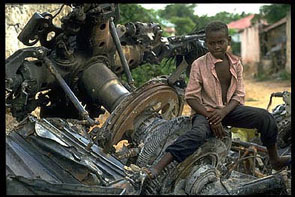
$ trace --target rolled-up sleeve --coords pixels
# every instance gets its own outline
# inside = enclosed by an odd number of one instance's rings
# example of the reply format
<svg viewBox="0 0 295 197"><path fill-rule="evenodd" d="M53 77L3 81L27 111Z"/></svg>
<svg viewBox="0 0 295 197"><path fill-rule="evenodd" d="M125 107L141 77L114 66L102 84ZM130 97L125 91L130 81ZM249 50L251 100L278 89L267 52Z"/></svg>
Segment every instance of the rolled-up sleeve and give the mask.
<svg viewBox="0 0 295 197"><path fill-rule="evenodd" d="M237 87L233 95L232 99L237 100L240 104L244 104L245 100L245 90L243 78L243 66L240 61L237 64L236 70L237 76Z"/></svg>
<svg viewBox="0 0 295 197"><path fill-rule="evenodd" d="M188 84L185 91L185 100L191 99L195 99L199 102L201 103L202 102L201 95L202 85L201 87L202 81L202 79L200 73L200 68L199 61L195 60L192 65L189 79Z"/></svg>

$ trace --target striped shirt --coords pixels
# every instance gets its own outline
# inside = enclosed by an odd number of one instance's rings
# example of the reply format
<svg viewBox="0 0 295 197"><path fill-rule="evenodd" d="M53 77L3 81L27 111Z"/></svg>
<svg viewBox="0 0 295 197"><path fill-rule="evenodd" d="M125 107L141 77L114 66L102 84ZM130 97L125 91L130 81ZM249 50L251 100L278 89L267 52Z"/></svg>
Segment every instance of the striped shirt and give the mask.
<svg viewBox="0 0 295 197"><path fill-rule="evenodd" d="M185 93L185 99L195 99L205 107L207 111L213 111L214 108L224 107L222 99L222 91L221 87L215 68L215 64L222 61L221 59L217 59L209 52L203 56L202 56L195 60L192 64L189 81ZM243 67L241 62L239 58L229 53L225 53L228 57L230 65L231 80L230 85L227 92L226 99L226 103L229 103L231 99L237 100L240 104L244 104L245 92L242 74L243 72ZM194 113L193 109L191 113Z"/></svg>

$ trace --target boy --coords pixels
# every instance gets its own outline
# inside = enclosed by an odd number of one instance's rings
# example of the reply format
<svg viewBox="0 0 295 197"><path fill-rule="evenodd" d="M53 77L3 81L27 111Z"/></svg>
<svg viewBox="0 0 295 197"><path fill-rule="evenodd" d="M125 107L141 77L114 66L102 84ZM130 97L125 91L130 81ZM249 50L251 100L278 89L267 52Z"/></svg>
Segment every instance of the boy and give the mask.
<svg viewBox="0 0 295 197"><path fill-rule="evenodd" d="M186 87L185 98L194 113L192 129L184 134L178 137L178 139L166 149L166 153L157 165L147 170L150 178L154 178L159 174L162 169L175 159L176 161L181 162L195 151L204 143L207 138L214 136L222 139L225 135L222 125L244 128L256 128L261 134L261 141L267 148L271 164L274 170L278 170L290 163L291 157L278 157L276 141L278 130L274 117L266 110L259 108L244 106L244 101L245 93L242 75L243 68L239 58L227 52L227 48L230 44L231 38L228 34L228 29L226 24L217 21L209 23L205 29L206 37L205 42L209 52L193 62L187 89Z"/></svg>

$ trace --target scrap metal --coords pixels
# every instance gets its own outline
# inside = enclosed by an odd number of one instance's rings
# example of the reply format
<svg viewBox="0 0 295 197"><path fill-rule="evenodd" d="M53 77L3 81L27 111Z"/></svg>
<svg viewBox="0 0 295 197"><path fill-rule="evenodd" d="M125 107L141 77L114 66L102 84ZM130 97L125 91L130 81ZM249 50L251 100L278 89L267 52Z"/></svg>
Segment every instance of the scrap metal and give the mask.
<svg viewBox="0 0 295 197"><path fill-rule="evenodd" d="M229 129L225 128L227 135L223 140L211 138L183 162L179 163L175 161L168 165L155 180L150 180L143 169L156 164L164 154L166 148L179 136L191 128L191 117L181 116L184 103L184 86L179 85L180 76L184 71L188 74L193 60L208 52L203 45L204 32L181 36L163 37L160 25L155 23L130 22L124 25L116 24L119 17L119 7L115 4L72 4L72 11L61 19L62 24L59 28L52 23L53 16L49 13L35 13L17 38L27 46L31 46L40 41L41 47L32 47L18 50L6 60L5 69L6 106L11 110L12 114L20 123L6 138L6 188L8 194L117 194L121 195L140 194L249 194L268 193L283 194L286 189L283 176L271 174L262 167L267 166L268 159L260 155L265 152L265 148L253 143L244 143L232 141ZM176 71L169 76L157 76L139 87L134 86L130 70L147 63L158 64L165 58L176 58ZM102 126L93 120L105 113L105 109L111 114ZM123 140L128 140L128 146L124 146L121 151L116 152L114 145ZM36 107L40 107L40 118L30 114ZM127 74L128 84L123 83L121 78L123 73ZM47 35L52 30L56 35L47 42ZM245 160L251 162L242 169L239 163ZM246 174L247 168L252 174ZM264 175L264 179L257 178ZM91 131L90 126L95 126ZM259 187L253 188L258 183Z"/></svg>

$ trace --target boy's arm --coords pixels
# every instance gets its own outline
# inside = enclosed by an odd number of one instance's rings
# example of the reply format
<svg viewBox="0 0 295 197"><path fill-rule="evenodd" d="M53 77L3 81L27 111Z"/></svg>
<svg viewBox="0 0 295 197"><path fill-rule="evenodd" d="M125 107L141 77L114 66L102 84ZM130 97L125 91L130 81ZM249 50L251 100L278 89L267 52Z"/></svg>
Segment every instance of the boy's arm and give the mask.
<svg viewBox="0 0 295 197"><path fill-rule="evenodd" d="M200 114L206 117L207 118L209 117L209 113L207 111L204 106L195 99L188 99L186 100L189 106L198 114Z"/></svg>
<svg viewBox="0 0 295 197"><path fill-rule="evenodd" d="M208 119L209 122L215 125L221 123L221 122L226 115L230 112L237 106L240 104L237 100L231 99L230 101L224 108L216 109L211 113L210 114L209 118Z"/></svg>
<svg viewBox="0 0 295 197"><path fill-rule="evenodd" d="M202 98L201 99L202 83L202 78L200 72L200 65L203 63L199 60L195 60L192 64L188 84L185 91L185 99L190 106L196 113L204 115L206 118L209 115L204 106L200 102Z"/></svg>
<svg viewBox="0 0 295 197"><path fill-rule="evenodd" d="M237 74L237 86L232 98L231 99L231 100L235 100L239 102L240 104L244 104L245 96L245 91L243 77L243 67L241 62L239 61L237 64L236 70Z"/></svg>
<svg viewBox="0 0 295 197"><path fill-rule="evenodd" d="M200 114L204 116L208 119L211 115L211 112L207 112L207 111L204 106L195 99L187 99L187 102L194 111L198 114ZM213 124L208 120L210 124L210 127L212 131L217 138L222 138L226 135L222 125L220 122L217 124Z"/></svg>

